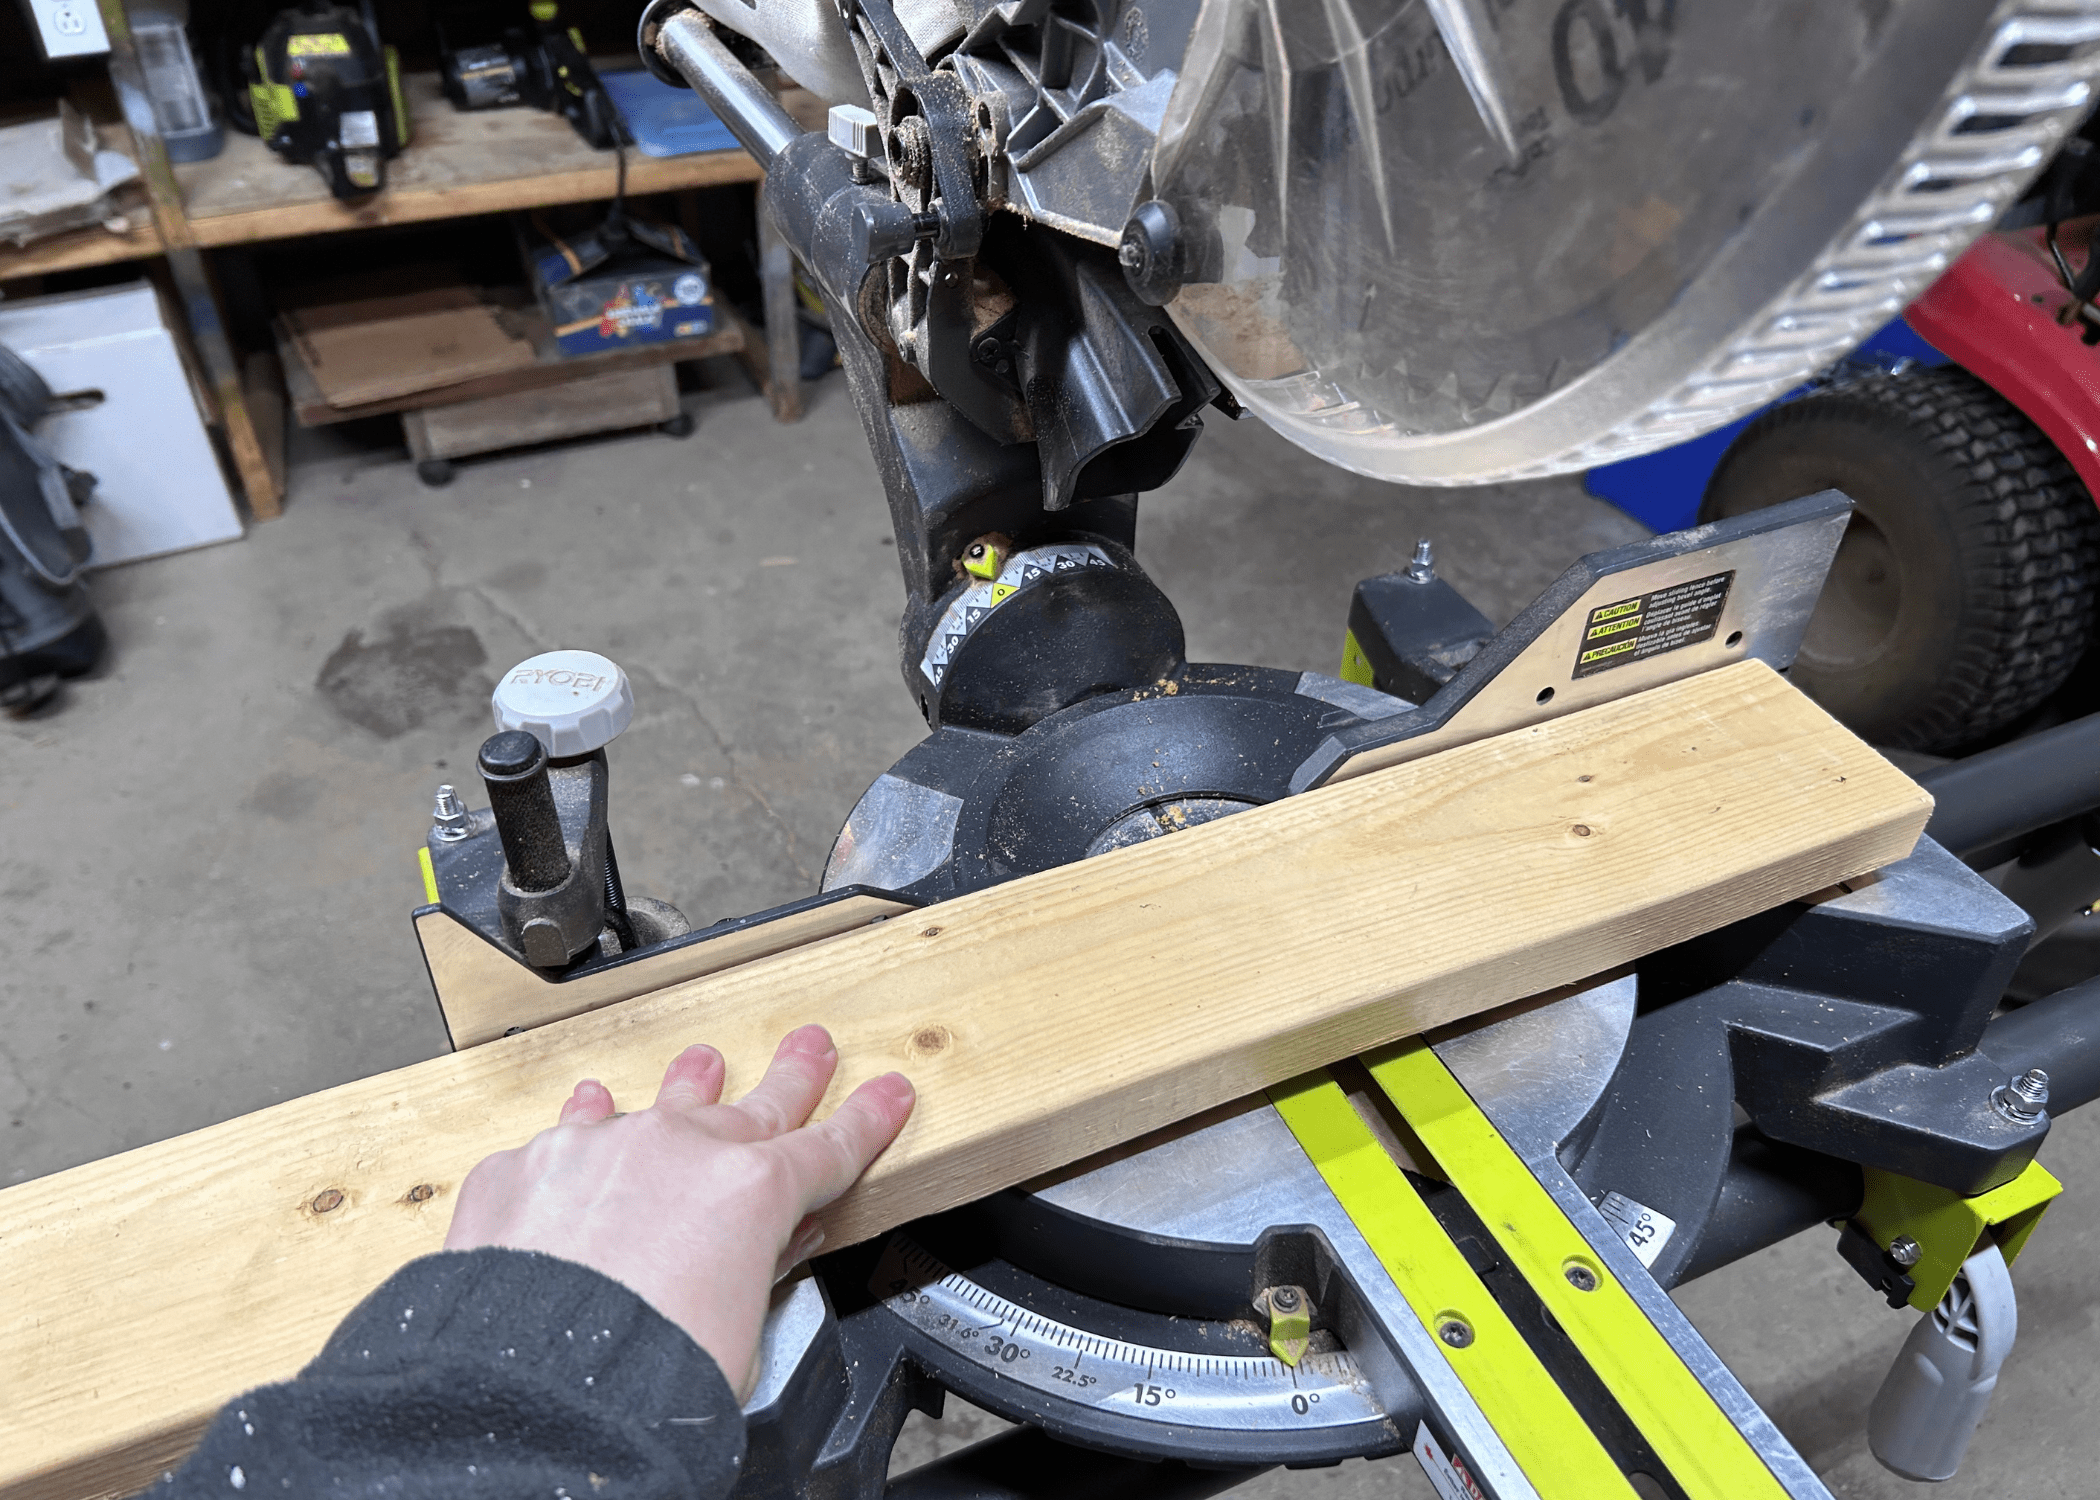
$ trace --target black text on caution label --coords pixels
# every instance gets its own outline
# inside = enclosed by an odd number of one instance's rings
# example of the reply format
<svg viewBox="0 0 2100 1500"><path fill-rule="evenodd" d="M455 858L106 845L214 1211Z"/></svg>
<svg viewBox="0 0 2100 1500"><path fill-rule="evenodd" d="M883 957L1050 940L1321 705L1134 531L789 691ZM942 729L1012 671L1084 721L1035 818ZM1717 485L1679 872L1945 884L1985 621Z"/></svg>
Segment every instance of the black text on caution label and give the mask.
<svg viewBox="0 0 2100 1500"><path fill-rule="evenodd" d="M1597 607L1588 614L1572 674L1576 679L1706 641L1715 634L1733 578L1733 570L1673 585L1640 596Z"/></svg>

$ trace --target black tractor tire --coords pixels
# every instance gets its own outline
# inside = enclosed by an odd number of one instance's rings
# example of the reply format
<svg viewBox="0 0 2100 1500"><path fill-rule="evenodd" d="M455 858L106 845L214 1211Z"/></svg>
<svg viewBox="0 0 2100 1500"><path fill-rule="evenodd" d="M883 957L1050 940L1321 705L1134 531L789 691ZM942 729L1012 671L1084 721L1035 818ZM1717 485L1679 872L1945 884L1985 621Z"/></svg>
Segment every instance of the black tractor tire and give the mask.
<svg viewBox="0 0 2100 1500"><path fill-rule="evenodd" d="M1877 745L1941 755L1958 754L2009 728L2064 684L2094 634L2100 567L2100 510L2056 446L2012 404L1964 369L1947 365L1865 376L1776 407L1757 417L1730 446L1706 487L1701 521L1739 514L1833 487L1846 493L1856 506L1791 674L1793 681L1847 726Z"/></svg>

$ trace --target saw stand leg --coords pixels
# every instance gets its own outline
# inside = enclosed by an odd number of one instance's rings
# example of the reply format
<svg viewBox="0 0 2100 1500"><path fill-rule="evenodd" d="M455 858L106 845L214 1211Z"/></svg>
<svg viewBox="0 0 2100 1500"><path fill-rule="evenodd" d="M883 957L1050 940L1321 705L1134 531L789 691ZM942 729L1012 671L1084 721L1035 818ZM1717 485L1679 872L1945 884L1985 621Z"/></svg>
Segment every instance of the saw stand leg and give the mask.
<svg viewBox="0 0 2100 1500"><path fill-rule="evenodd" d="M1922 1316L1903 1346L1869 1409L1868 1432L1871 1451L1884 1466L1910 1480L1943 1481L1953 1478L1986 1411L2000 1370L2016 1341L2018 1319L2015 1293L2002 1253L1996 1244L1988 1244L1968 1259L1939 1305Z"/></svg>

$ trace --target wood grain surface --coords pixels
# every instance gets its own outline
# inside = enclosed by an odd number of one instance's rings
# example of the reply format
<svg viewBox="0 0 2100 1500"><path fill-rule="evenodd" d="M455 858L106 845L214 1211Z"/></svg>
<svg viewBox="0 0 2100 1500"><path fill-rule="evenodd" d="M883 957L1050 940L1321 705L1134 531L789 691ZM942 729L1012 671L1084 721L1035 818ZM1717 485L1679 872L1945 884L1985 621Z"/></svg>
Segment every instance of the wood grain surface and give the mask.
<svg viewBox="0 0 2100 1500"><path fill-rule="evenodd" d="M294 1373L357 1299L406 1260L439 1247L459 1182L473 1162L548 1125L577 1077L598 1076L628 1109L647 1104L665 1064L688 1042L710 1040L727 1054L729 1098L749 1087L785 1031L813 1019L831 1026L843 1058L837 1091L891 1067L911 1074L921 1101L902 1138L826 1217L833 1247L1014 1183L1352 1053L1585 976L1897 859L1910 851L1931 808L1927 794L1761 664L1746 662L1013 883L464 1051L334 1089L0 1192L0 1495L49 1497L121 1494L152 1477L239 1390Z"/></svg>

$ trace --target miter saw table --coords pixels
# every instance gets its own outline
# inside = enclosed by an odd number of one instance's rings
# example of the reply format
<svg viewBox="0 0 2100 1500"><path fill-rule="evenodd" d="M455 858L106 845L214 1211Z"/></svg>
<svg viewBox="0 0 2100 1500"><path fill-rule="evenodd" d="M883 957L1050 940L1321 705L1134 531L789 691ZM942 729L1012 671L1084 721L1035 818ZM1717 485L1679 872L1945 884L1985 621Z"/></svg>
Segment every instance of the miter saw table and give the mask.
<svg viewBox="0 0 2100 1500"><path fill-rule="evenodd" d="M474 1045L801 943L1745 660L1792 664L1851 510L1835 490L1585 558L1499 632L1439 576L1427 542L1407 570L1358 584L1337 675L1188 662L1179 615L1136 561L1138 496L1173 476L1211 409L1257 416L1325 458L1392 479L1463 484L1574 469L1707 430L1794 387L1885 320L2019 193L2094 96L2100 5L2030 16L2015 2L1899 8L1869 25L1849 11L1510 1L1295 7L1264 1L717 6L836 104L826 134L801 132L688 0L651 0L639 28L644 63L703 96L768 171L767 209L826 305L889 506L905 590L898 665L929 731L849 812L815 896L703 929L623 888L610 834L608 744L633 713L624 676L602 656L554 652L507 673L480 761L489 810L441 788L416 926L455 1045ZM1627 970L1316 1072L1057 1174L815 1260L783 1284L766 1329L741 1494L754 1500L1213 1494L1261 1468L1413 1452L1445 1500L1820 1497L1828 1492L1669 1300L1671 1286L1822 1222L1871 1294L1921 1314L1869 1415L1871 1446L1898 1473L1944 1479L1958 1466L2017 1328L2008 1269L2058 1186L2034 1160L2050 1114L2100 1096L2100 985L1998 1013L2030 935L2099 900L2100 717L2067 724L1935 772L1936 831L1896 866L1646 956ZM911 1409L937 1413L949 1391L1024 1428L889 1482L890 1449Z"/></svg>
<svg viewBox="0 0 2100 1500"><path fill-rule="evenodd" d="M1198 1494L1224 1489L1253 1469L1413 1451L1447 1496L1822 1496L1824 1488L1670 1301L1668 1287L1823 1220L1845 1224L1839 1247L1877 1292L1922 1311L1919 1359L1952 1378L1920 1383L1908 1348L1877 1408L1877 1448L1919 1474L1957 1460L2011 1340L2010 1262L2058 1186L2032 1157L2048 1126L2034 1064L2056 1077L2057 1109L2100 1093L2100 1055L2077 1018L2100 1015L2100 997L2075 993L1990 1021L2034 924L1983 878L1931 839L1876 876L1654 955L1628 972L1326 1070L1062 1173L814 1262L783 1288L766 1332L743 1489L750 1496L875 1496L902 1420L953 1393L1031 1429L895 1482L901 1495ZM468 811L447 788L424 855L431 903L416 915L440 1004L461 1043L554 1019L985 884L1200 822L1374 766L1516 728L1744 657L1790 661L1849 509L1836 494L1587 557L1505 630L1454 645L1478 620L1425 560L1358 588L1344 669L1373 681L1175 663L1148 686L1096 694L1017 733L943 728L880 777L847 820L818 898L691 932L671 909L619 890L602 745L631 711L616 667L584 652L535 657L498 688L499 733L482 751L494 809ZM2012 804L1969 807L1966 847L2001 844L2089 796L2100 723L2085 721L2004 754L2047 754ZM1016 580L990 613L1041 611L1092 582L1060 549L1015 551L994 576ZM548 901L582 904L583 952L536 966L527 927ZM550 782L553 820L538 829L498 751L519 740ZM559 844L574 874L549 896L519 892L517 874ZM1975 1336L1939 1334L1945 1306L1984 1320ZM1420 706L1378 687L1442 678Z"/></svg>

